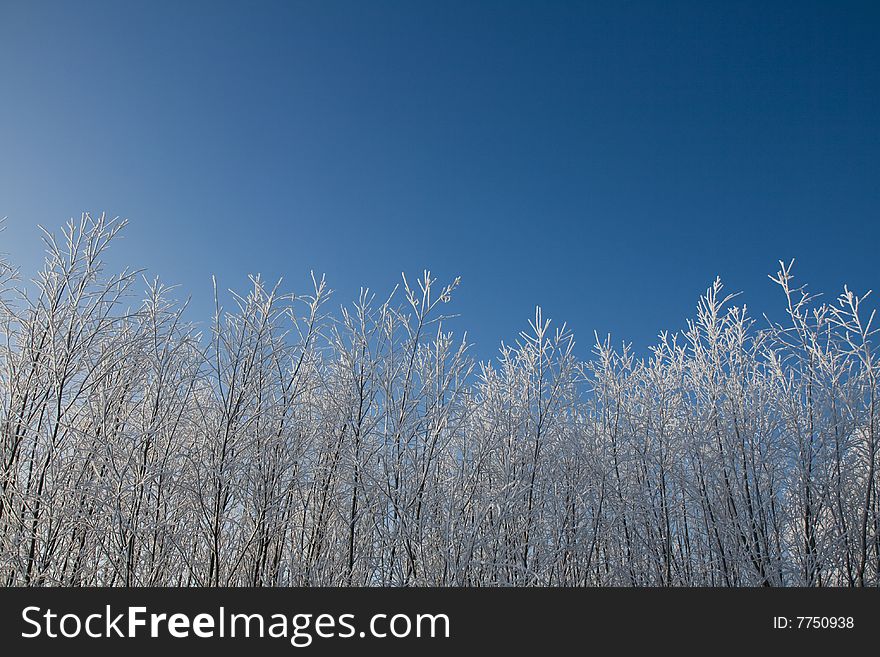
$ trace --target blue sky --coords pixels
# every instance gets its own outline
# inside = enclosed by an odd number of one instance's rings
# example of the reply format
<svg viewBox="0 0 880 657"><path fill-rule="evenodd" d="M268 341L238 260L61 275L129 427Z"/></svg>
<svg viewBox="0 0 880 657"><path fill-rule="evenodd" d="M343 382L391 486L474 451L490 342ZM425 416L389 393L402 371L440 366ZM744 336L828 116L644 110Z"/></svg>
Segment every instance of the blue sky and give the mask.
<svg viewBox="0 0 880 657"><path fill-rule="evenodd" d="M834 294L845 282L860 290L878 287L876 256L880 221L880 4L873 2L253 2L11 2L0 1L0 215L9 217L0 245L31 273L40 254L36 223L53 228L84 210L128 217L132 222L112 261L145 267L193 295L193 314L208 317L212 272L225 287L243 288L249 272L284 277L289 290L304 291L310 270L326 272L337 303L351 301L362 284L386 292L405 270L415 275L427 266L444 281L462 275L453 328L468 330L481 356L491 355L500 339L513 339L539 303L555 321L567 320L586 355L594 329L646 348L660 329L681 329L698 296L717 274L757 313L779 310L781 298L766 277L781 259L798 258L797 275L815 289Z"/></svg>

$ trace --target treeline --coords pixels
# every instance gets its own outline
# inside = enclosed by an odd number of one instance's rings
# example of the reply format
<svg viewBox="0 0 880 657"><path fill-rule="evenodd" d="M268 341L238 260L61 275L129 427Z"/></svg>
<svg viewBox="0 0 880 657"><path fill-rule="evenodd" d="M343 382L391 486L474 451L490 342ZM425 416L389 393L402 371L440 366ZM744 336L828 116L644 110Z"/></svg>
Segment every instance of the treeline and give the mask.
<svg viewBox="0 0 880 657"><path fill-rule="evenodd" d="M714 283L700 300L695 317L680 335L663 334L647 359L598 339L589 361L578 360L572 335L537 314L527 330L491 362L476 363L465 341L444 330L443 311L458 281L442 287L427 274L385 298L366 292L332 314L323 279L304 295L287 295L258 279L201 326L184 321L184 308L159 281L142 286L139 272L106 273L101 256L124 223L85 215L56 237L46 233L46 264L31 286L21 285L8 261L0 265L0 583L35 586L543 585L876 586L880 583L880 506L878 502L878 374L870 319L860 297L847 290L833 303L821 305L793 284L790 264L775 276L788 312L785 324L756 323Z"/></svg>

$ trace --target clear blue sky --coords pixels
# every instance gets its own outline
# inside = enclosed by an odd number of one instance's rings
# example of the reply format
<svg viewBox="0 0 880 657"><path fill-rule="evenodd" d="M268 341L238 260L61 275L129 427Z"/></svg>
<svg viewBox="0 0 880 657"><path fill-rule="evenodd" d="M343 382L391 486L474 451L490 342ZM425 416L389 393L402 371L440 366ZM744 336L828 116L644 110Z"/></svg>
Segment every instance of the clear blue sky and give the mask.
<svg viewBox="0 0 880 657"><path fill-rule="evenodd" d="M194 295L194 309L207 318L213 272L225 287L245 287L247 272L284 277L289 289L304 290L310 269L326 273L339 303L353 299L360 284L387 291L404 271L434 270L443 280L462 275L454 329L468 328L482 355L491 355L499 340L514 338L539 303L552 319L569 321L586 356L593 329L646 347L661 328L680 329L702 291L718 273L757 313L777 309L781 300L767 277L779 259L798 258L797 273L816 289L834 293L846 282L858 289L876 288L880 194L880 2L331 2L0 2L0 216L9 216L0 246L32 272L40 253L36 223L54 227L85 210L129 217L132 223L113 260L146 267Z"/></svg>

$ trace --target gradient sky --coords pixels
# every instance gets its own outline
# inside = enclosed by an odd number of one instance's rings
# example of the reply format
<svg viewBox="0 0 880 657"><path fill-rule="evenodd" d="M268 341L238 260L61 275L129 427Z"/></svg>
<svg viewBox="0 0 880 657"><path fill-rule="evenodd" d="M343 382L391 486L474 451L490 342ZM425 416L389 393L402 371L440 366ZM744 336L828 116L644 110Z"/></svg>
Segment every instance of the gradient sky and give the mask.
<svg viewBox="0 0 880 657"><path fill-rule="evenodd" d="M515 338L539 303L555 321L568 320L586 357L594 328L645 349L660 329L681 329L699 295L717 274L758 314L778 310L782 299L767 278L779 259L798 258L795 273L815 289L834 294L845 283L861 291L879 285L876 257L880 223L880 13L879 2L274 2L0 2L0 216L8 216L0 247L32 273L41 254L36 223L55 228L85 210L129 217L132 223L110 261L145 267L192 294L194 315L209 316L212 272L225 287L243 288L249 272L284 278L289 290L304 291L310 270L327 273L337 304L353 299L362 284L385 292L406 272L430 268L444 281L462 275L453 329L468 329L480 356L491 355L500 340Z"/></svg>

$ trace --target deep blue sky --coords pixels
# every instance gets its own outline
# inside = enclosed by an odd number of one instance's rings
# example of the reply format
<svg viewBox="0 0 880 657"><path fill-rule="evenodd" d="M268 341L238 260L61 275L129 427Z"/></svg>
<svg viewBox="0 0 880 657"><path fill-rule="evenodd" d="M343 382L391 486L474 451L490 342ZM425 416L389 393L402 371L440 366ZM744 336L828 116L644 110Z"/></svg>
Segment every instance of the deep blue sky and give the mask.
<svg viewBox="0 0 880 657"><path fill-rule="evenodd" d="M518 333L539 303L553 320L568 320L586 356L594 329L645 347L661 328L680 329L702 291L718 273L757 313L777 309L781 300L767 277L779 259L798 258L797 273L814 288L834 294L844 282L859 289L876 288L880 195L880 3L874 2L256 2L0 2L0 216L9 216L0 247L33 272L40 249L35 223L55 227L84 210L128 217L133 221L113 260L145 267L193 294L195 310L207 317L213 272L225 287L244 287L249 271L284 277L289 289L304 291L310 268L327 274L338 303L354 298L360 284L386 291L406 272L430 268L444 280L462 275L454 328L467 328L483 356Z"/></svg>

